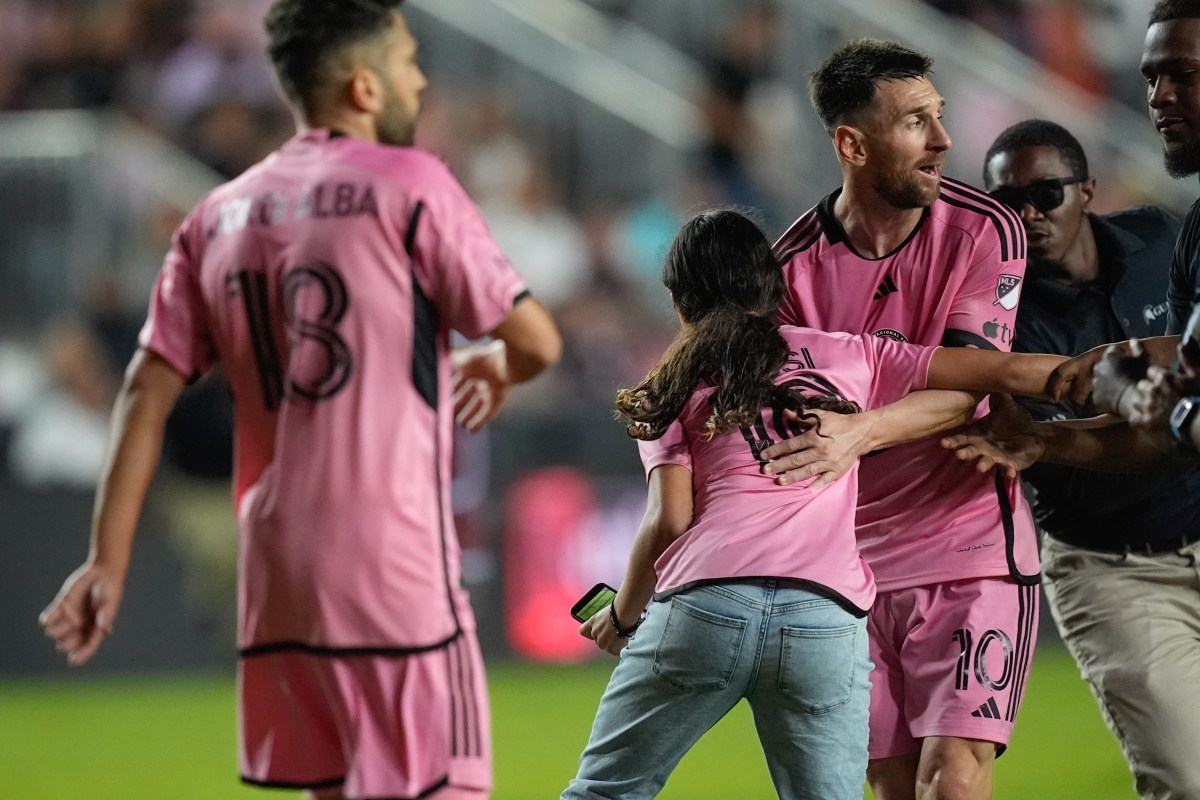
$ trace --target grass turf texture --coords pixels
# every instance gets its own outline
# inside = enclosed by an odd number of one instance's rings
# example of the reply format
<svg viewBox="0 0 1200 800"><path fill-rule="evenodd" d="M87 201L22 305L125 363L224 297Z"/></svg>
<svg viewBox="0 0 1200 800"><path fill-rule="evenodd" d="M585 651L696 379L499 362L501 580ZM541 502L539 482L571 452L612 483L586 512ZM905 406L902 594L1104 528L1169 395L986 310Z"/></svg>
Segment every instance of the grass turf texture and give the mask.
<svg viewBox="0 0 1200 800"><path fill-rule="evenodd" d="M0 761L4 768L5 796L39 799L76 798L136 800L294 797L299 793L245 788L235 779L235 698L231 679L158 677L93 680L0 682ZM1085 797L1091 800L1133 800L1132 780L1088 690L1064 650L1048 646L1039 651L1010 751L997 762L995 800L1040 797ZM608 661L573 667L548 667L506 662L490 665L496 756L496 786L492 800L529 800L555 797L572 775L610 669ZM774 797L745 703L702 739L675 772L661 796L666 800L754 800Z"/></svg>

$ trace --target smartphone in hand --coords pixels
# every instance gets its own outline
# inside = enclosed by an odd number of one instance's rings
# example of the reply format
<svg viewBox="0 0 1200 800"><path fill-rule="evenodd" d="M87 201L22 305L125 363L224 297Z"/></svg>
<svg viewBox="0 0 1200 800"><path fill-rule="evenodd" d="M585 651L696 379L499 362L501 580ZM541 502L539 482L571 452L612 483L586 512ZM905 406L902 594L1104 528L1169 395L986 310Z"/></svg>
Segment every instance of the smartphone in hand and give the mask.
<svg viewBox="0 0 1200 800"><path fill-rule="evenodd" d="M618 591L605 583L598 583L577 601L571 609L571 616L580 622L585 622L612 602Z"/></svg>

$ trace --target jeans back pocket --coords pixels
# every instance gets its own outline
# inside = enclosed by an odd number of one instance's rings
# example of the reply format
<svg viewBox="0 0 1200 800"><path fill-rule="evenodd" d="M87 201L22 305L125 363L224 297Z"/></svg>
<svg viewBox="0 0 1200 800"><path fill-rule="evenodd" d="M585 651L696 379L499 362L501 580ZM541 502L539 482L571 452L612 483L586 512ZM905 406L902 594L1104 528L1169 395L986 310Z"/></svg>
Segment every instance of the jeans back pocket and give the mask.
<svg viewBox="0 0 1200 800"><path fill-rule="evenodd" d="M653 666L654 672L665 681L681 691L688 692L723 689L728 686L738 662L747 625L745 620L726 617L691 606L676 597L671 600L671 605L661 638L656 649Z"/></svg>
<svg viewBox="0 0 1200 800"><path fill-rule="evenodd" d="M778 684L779 692L797 702L802 709L811 714L824 714L848 702L856 677L860 672L857 662L868 657L858 652L859 624L832 628L811 628L785 627L781 629L782 639Z"/></svg>

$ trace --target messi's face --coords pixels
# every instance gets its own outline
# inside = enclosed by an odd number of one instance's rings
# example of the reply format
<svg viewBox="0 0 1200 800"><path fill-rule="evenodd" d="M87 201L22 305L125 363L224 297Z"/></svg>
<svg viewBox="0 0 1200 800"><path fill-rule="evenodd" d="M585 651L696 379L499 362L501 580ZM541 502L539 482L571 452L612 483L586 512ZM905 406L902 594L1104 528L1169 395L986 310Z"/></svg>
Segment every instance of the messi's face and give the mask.
<svg viewBox="0 0 1200 800"><path fill-rule="evenodd" d="M1147 86L1147 99L1151 118L1162 140L1164 160L1168 173L1174 177L1182 177L1200 172L1200 19L1179 19L1152 24L1147 30L1140 70Z"/></svg>
<svg viewBox="0 0 1200 800"><path fill-rule="evenodd" d="M898 209L929 207L939 195L945 154L953 144L941 121L944 101L927 78L880 81L877 85L874 107L867 112L863 132L867 157L866 167L871 170L873 188L884 199Z"/></svg>

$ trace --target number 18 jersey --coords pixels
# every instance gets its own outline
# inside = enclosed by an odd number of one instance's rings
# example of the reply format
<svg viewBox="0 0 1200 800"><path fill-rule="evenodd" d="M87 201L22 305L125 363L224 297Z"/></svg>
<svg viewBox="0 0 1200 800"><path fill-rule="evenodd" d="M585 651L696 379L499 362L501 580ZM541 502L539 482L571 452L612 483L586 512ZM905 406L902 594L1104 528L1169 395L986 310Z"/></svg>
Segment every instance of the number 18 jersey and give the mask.
<svg viewBox="0 0 1200 800"><path fill-rule="evenodd" d="M220 364L229 378L236 404L235 500L239 524L239 645L244 653L286 648L409 651L440 646L461 632L452 596L459 590L460 558L449 502L452 419L448 337L452 328L473 339L492 330L508 315L525 286L495 244L474 204L439 159L421 149L384 146L318 129L301 133L240 177L211 192L180 226L157 283L140 343L189 377Z"/></svg>

